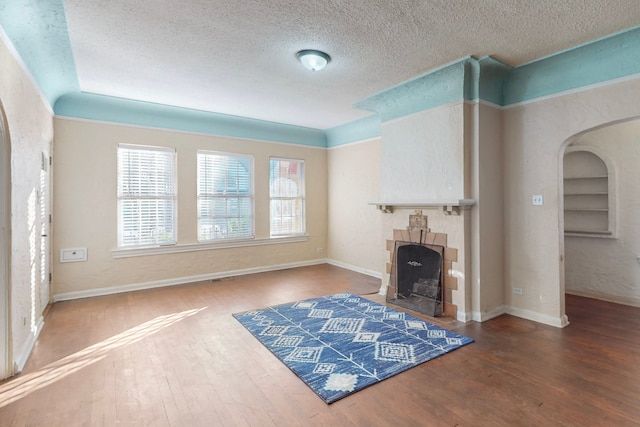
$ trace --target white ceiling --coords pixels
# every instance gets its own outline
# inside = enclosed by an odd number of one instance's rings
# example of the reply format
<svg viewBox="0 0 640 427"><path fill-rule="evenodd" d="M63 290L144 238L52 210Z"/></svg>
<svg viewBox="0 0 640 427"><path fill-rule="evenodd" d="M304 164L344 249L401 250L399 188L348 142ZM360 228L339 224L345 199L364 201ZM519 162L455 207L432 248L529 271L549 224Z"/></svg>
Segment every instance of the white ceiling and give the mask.
<svg viewBox="0 0 640 427"><path fill-rule="evenodd" d="M515 66L639 25L640 1L636 0L232 0L65 0L67 23L81 91L322 129L333 127L371 114L352 108L353 103L468 55L479 57L489 55ZM300 49L320 49L331 55L332 60L325 70L313 73L304 69L294 56Z"/></svg>

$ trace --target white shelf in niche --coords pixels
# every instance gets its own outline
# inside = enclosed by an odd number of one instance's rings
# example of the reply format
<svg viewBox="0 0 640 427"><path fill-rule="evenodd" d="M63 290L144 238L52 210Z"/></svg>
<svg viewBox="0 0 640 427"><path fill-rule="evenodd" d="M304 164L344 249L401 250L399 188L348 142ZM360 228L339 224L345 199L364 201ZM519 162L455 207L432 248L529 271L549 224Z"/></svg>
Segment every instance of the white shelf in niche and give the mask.
<svg viewBox="0 0 640 427"><path fill-rule="evenodd" d="M608 230L573 230L565 229L565 235L569 236L584 237L610 237L612 234L612 232Z"/></svg>
<svg viewBox="0 0 640 427"><path fill-rule="evenodd" d="M564 195L564 217L565 235L570 236L593 237L612 237L613 233L611 228L610 217L613 206L611 202L610 171L607 165L602 158L587 148L579 147L566 151L564 161L564 170L567 176L563 177Z"/></svg>

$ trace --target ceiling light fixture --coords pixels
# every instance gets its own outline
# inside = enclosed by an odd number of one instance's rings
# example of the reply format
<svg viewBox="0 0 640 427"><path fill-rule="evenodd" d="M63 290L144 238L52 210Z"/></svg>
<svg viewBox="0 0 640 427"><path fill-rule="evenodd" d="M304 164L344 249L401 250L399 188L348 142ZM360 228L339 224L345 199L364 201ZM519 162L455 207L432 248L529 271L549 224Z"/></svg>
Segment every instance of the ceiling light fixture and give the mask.
<svg viewBox="0 0 640 427"><path fill-rule="evenodd" d="M323 52L316 50L301 50L295 55L304 67L312 71L318 71L323 69L328 63L331 59L329 55Z"/></svg>

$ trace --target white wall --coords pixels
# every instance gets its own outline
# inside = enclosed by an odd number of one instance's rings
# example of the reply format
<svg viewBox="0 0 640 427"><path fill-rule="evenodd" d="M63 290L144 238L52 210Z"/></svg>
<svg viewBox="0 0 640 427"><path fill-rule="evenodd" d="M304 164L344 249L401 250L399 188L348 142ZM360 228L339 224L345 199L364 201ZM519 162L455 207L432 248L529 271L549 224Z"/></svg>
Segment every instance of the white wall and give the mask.
<svg viewBox="0 0 640 427"><path fill-rule="evenodd" d="M12 332L12 357L17 370L21 370L34 344L42 323L42 313L48 302L42 299L40 293L40 247L41 239L38 220L40 176L42 157L43 152L48 153L53 134L52 113L41 94L21 63L10 44L2 37L0 43L0 62L2 69L0 76L0 100L6 112L11 148L11 262L10 274Z"/></svg>
<svg viewBox="0 0 640 427"><path fill-rule="evenodd" d="M381 266L384 266L383 255L383 243L380 233L381 214L376 208L368 203L379 199L381 153L380 138L373 139L328 149L328 192L329 196L328 211L328 249L327 254L332 263L350 268L376 277L380 277Z"/></svg>
<svg viewBox="0 0 640 427"><path fill-rule="evenodd" d="M564 308L564 244L561 205L559 200L562 153L569 138L578 133L610 122L640 115L640 105L637 101L637 94L640 90L640 80L635 79L594 87L590 89L548 98L507 108L503 113L505 158L505 273L507 302L513 314L559 326L566 323ZM531 206L531 196L535 194L544 195L544 206ZM523 295L515 295L510 290L515 287L522 289Z"/></svg>
<svg viewBox="0 0 640 427"><path fill-rule="evenodd" d="M609 163L614 179L614 195L617 230L612 238L596 238L569 236L565 237L565 289L569 293L595 297L633 305L640 306L640 232L640 154L640 120L633 120L604 127L578 136L571 142L571 147L590 148Z"/></svg>
<svg viewBox="0 0 640 427"><path fill-rule="evenodd" d="M188 281L271 268L282 266L321 262L326 254L317 252L317 248L326 248L327 220L327 153L325 149L296 145L262 142L60 118L55 118L56 137L54 151L55 185L54 216L54 292L59 299ZM307 223L308 241L223 249L213 249L115 259L112 252L117 247L116 168L117 143L139 144L176 147L178 162L178 245L197 244L196 153L198 149L250 154L254 156L256 194L255 201L256 239L269 239L269 156L290 157L305 160ZM59 253L62 248L88 247L88 262L59 263Z"/></svg>

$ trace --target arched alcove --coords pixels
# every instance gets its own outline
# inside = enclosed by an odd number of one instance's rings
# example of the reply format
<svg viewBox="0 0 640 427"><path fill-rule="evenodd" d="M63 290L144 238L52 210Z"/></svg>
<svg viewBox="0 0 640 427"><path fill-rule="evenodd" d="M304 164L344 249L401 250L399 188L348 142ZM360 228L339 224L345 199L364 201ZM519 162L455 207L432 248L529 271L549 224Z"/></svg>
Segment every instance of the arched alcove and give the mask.
<svg viewBox="0 0 640 427"><path fill-rule="evenodd" d="M604 160L589 147L571 146L566 149L563 161L564 218L565 234L589 236L612 236L615 214L615 206L612 202L614 191L610 191L610 181L613 182L612 173Z"/></svg>
<svg viewBox="0 0 640 427"><path fill-rule="evenodd" d="M565 293L600 299L640 307L640 172L637 167L640 162L640 118L603 126L578 134L570 139L563 156L564 250Z"/></svg>

